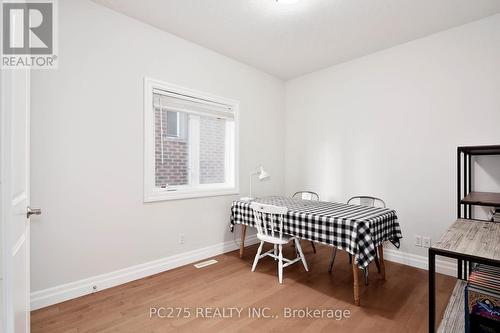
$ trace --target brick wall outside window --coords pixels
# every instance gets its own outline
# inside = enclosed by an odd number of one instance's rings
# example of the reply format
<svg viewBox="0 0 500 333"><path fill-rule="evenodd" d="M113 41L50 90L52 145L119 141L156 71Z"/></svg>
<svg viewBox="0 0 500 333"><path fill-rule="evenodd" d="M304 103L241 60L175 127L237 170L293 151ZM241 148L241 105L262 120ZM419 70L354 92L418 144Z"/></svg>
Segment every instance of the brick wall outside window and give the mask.
<svg viewBox="0 0 500 333"><path fill-rule="evenodd" d="M187 138L175 139L167 138L165 135L167 128L166 116L167 112L163 110L163 129L164 139L161 138L161 129L160 112L158 109L155 113L155 186L160 187L179 185L187 185L189 180L188 148L189 150ZM163 145L163 160L162 157L162 143Z"/></svg>
<svg viewBox="0 0 500 333"><path fill-rule="evenodd" d="M165 136L162 141L161 134L161 127L160 112L158 108L155 112L155 187L162 187L188 184L189 180L189 143L186 129L184 138L176 139L169 138ZM225 120L218 119L210 117L200 117L200 174L199 176L200 184L223 183L225 179ZM165 135L167 129L166 116L166 111L163 111L163 132Z"/></svg>
<svg viewBox="0 0 500 333"><path fill-rule="evenodd" d="M225 183L225 120L209 117L202 117L200 121L200 184Z"/></svg>

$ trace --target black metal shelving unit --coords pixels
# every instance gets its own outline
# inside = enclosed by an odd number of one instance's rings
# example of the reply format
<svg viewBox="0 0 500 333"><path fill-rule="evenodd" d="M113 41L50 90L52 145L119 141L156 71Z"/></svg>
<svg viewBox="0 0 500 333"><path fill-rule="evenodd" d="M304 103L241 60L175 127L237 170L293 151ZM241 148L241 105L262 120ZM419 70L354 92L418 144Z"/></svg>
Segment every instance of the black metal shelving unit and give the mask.
<svg viewBox="0 0 500 333"><path fill-rule="evenodd" d="M473 178L472 161L475 156L500 155L500 145L490 145L488 146L463 146L457 148L457 220L452 227L461 223L489 223L474 218L474 213L473 206L479 206L500 207L500 193L482 192L473 190L474 185ZM444 247L436 246L432 246L429 250L429 332L434 332L436 321L435 314L436 310L435 305L435 260L437 255L457 259L457 279L466 281L470 273L471 263L482 263L494 266L500 266L500 262L499 258L479 256L472 251L462 251L457 249L449 250Z"/></svg>
<svg viewBox="0 0 500 333"><path fill-rule="evenodd" d="M498 206L500 202L500 193L482 192L473 191L472 159L477 156L483 156L500 155L500 145L490 145L488 146L463 146L457 148L457 218L473 219L473 211L472 206Z"/></svg>
<svg viewBox="0 0 500 333"><path fill-rule="evenodd" d="M500 193L485 192L473 191L473 180L472 159L477 156L485 156L500 155L500 145L490 145L486 146L462 146L457 148L457 220L458 218L479 220L474 217L473 206L500 207ZM471 261L463 260L458 259L458 278L467 279L471 266Z"/></svg>

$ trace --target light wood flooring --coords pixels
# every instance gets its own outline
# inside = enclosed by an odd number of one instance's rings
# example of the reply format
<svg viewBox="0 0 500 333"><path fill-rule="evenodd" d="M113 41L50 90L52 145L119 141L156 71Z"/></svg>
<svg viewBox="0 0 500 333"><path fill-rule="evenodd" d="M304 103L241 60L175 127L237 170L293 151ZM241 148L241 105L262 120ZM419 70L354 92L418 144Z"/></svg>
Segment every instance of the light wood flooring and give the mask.
<svg viewBox="0 0 500 333"><path fill-rule="evenodd" d="M278 284L276 262L268 257L260 260L255 273L250 272L256 246L246 247L243 260L239 258L239 252L235 251L215 257L217 264L200 269L189 265L35 311L31 315L32 332L168 332L172 331L191 332L362 332L427 332L428 315L427 272L406 266L386 261L386 281L379 280L375 266L370 264L370 284L361 288L361 308L353 305L352 282L352 270L345 252L338 251L333 273L329 274L327 268L331 247L316 245L318 253L314 254L309 243L304 241L303 246L310 270L306 273L300 263L285 268L283 285ZM329 319L298 319L284 318L284 307L296 309L350 310L350 318L341 320ZM441 318L456 279L437 274L437 318ZM196 308L223 308L233 307L244 308L240 318L196 318ZM191 313L190 318L150 318L150 307L187 307ZM269 309L263 311L266 315L271 314L277 318L249 318L247 310L260 307ZM293 248L287 246L286 256L293 257Z"/></svg>

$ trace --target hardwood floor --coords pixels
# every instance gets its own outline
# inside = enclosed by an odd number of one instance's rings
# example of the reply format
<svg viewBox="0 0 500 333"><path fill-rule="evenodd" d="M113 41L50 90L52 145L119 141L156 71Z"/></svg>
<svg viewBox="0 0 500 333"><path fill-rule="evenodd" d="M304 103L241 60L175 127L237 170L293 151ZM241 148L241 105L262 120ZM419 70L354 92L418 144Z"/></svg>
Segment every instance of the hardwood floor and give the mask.
<svg viewBox="0 0 500 333"><path fill-rule="evenodd" d="M244 258L240 260L238 250L215 257L217 264L200 269L189 265L32 312L31 316L32 332L168 332L173 331L196 332L326 332L336 330L347 332L427 332L427 271L386 261L386 282L379 279L374 265L370 265L370 285L361 287L361 308L353 305L352 284L352 270L345 253L339 251L332 274L328 274L328 263L331 247L317 245L318 254L313 254L311 246L304 242L304 251L311 271L305 272L301 264L285 267L283 285L278 284L276 262L269 258L261 259L254 274L250 270L257 246L246 248ZM350 317L339 320L332 318L284 318L284 307L295 309L350 310ZM437 274L437 315L440 319L456 279ZM151 307L187 307L191 315L187 318L168 318L150 317ZM197 318L197 308L224 308L228 316L230 308L244 308L239 319L234 309L234 318ZM248 316L248 308L268 308L263 313L277 315L277 318L252 318ZM294 250L287 247L286 255L291 258ZM169 314L162 310L161 315Z"/></svg>

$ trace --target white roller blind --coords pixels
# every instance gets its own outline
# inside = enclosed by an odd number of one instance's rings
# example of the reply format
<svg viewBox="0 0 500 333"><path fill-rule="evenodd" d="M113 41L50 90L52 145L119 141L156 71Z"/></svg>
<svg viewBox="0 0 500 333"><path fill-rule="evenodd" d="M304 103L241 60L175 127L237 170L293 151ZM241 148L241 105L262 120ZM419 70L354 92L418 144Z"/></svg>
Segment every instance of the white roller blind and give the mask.
<svg viewBox="0 0 500 333"><path fill-rule="evenodd" d="M210 101L183 95L161 90L154 89L153 94L153 103L155 108L159 108L165 110L179 112L183 112L212 117L228 119L234 119L234 113L231 106Z"/></svg>

